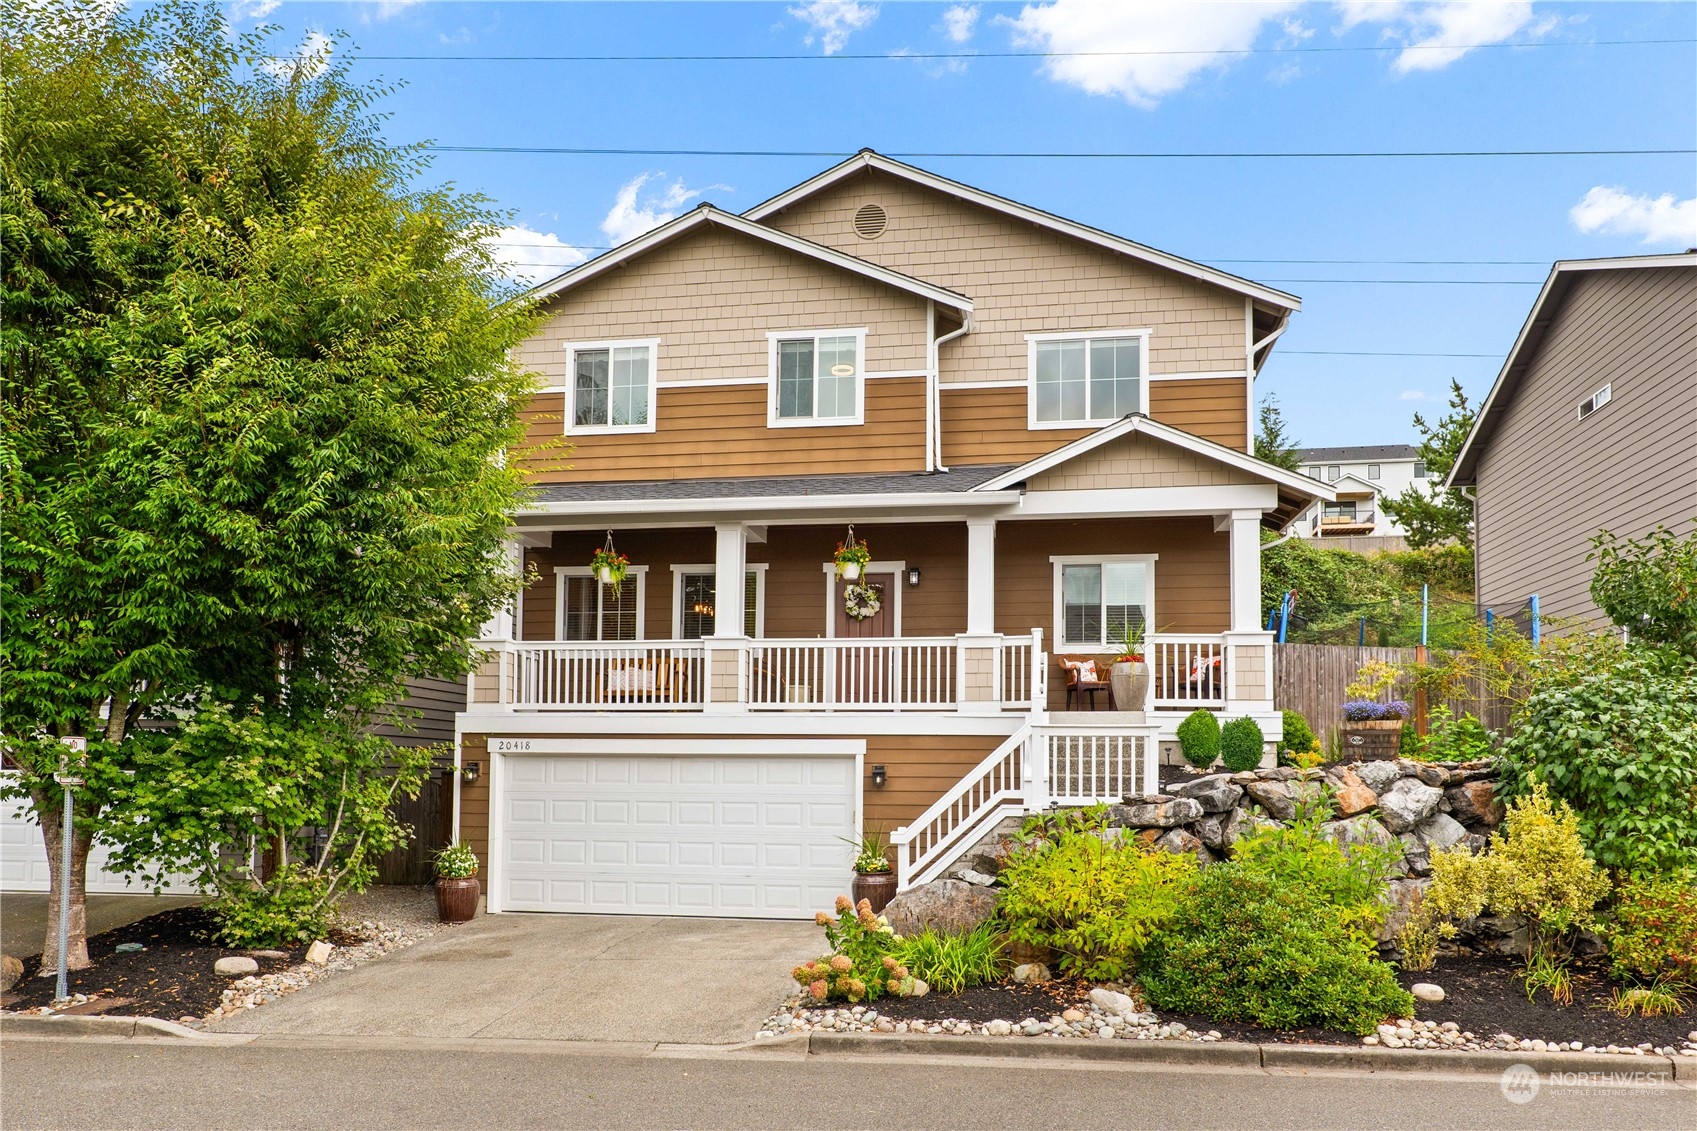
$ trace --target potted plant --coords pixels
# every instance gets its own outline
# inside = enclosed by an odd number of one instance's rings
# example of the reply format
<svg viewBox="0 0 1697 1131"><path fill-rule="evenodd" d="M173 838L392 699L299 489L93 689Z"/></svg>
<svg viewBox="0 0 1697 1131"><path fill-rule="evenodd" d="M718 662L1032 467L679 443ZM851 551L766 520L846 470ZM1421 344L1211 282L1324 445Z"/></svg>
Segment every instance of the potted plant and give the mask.
<svg viewBox="0 0 1697 1131"><path fill-rule="evenodd" d="M434 861L438 878L435 883L435 893L440 921L448 923L460 923L474 919L481 890L478 878L478 860L470 846L456 840L437 853Z"/></svg>
<svg viewBox="0 0 1697 1131"><path fill-rule="evenodd" d="M853 866L852 896L857 905L862 899L868 901L874 914L880 913L896 894L897 877L887 856L885 838L876 830L867 830L856 840L846 841L857 848Z"/></svg>
<svg viewBox="0 0 1697 1131"><path fill-rule="evenodd" d="M1401 674L1400 669L1383 660L1368 660L1358 671L1355 680L1346 686L1347 699L1341 706L1344 721L1341 728L1342 755L1349 760L1394 760L1398 755L1404 721L1411 712L1410 704L1400 699L1380 701L1380 697L1389 691Z"/></svg>
<svg viewBox="0 0 1697 1131"><path fill-rule="evenodd" d="M870 549L864 540L857 540L850 525L846 541L838 543L834 556L834 561L837 577L851 582L859 579L871 560Z"/></svg>
<svg viewBox="0 0 1697 1131"><path fill-rule="evenodd" d="M606 547L596 550L591 556L590 567L593 575L604 585L608 587L616 600L619 596L622 584L627 572L629 561L627 557L613 548L610 535Z"/></svg>
<svg viewBox="0 0 1697 1131"><path fill-rule="evenodd" d="M1150 683L1150 670L1145 660L1144 647L1146 627L1142 621L1134 622L1128 619L1114 640L1119 646L1119 652L1109 668L1110 686L1116 708L1121 711L1142 711L1146 707Z"/></svg>

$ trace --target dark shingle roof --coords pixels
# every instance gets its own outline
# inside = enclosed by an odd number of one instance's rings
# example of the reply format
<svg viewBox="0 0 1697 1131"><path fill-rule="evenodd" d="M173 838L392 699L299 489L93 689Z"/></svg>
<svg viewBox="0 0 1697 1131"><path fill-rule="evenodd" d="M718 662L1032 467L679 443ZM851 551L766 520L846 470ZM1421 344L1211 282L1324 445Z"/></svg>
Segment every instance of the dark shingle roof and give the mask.
<svg viewBox="0 0 1697 1131"><path fill-rule="evenodd" d="M537 489L538 503L574 502L606 503L637 500L682 499L760 498L818 495L823 496L965 492L1011 469L1015 464L956 467L946 472L743 478L656 480L608 483L575 483L546 485Z"/></svg>
<svg viewBox="0 0 1697 1131"><path fill-rule="evenodd" d="M1419 453L1414 446L1405 444L1303 448L1298 450L1299 458L1304 462L1338 462L1372 460L1415 459Z"/></svg>

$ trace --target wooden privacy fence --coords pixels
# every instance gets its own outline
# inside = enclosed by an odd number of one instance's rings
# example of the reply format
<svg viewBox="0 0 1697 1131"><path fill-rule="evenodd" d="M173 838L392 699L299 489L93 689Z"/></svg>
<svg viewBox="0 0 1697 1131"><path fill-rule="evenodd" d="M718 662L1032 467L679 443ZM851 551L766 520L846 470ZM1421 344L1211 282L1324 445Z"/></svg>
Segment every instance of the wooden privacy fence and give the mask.
<svg viewBox="0 0 1697 1131"><path fill-rule="evenodd" d="M440 768L433 771L423 784L416 799L400 799L390 808L397 819L413 829L414 835L410 843L379 858L377 882L381 884L426 884L434 881L433 857L452 839L453 770Z"/></svg>
<svg viewBox="0 0 1697 1131"><path fill-rule="evenodd" d="M1274 702L1279 709L1301 712L1328 751L1334 746L1342 719L1341 704L1347 697L1346 688L1363 664L1376 658L1409 672L1421 657L1422 649L1322 644L1282 644L1274 647ZM1508 703L1487 694L1480 687L1474 695L1451 698L1443 702L1456 717L1469 712L1482 720L1492 730L1502 731L1508 725ZM1420 706L1406 676L1391 694ZM1420 718L1418 727L1423 733L1425 720Z"/></svg>

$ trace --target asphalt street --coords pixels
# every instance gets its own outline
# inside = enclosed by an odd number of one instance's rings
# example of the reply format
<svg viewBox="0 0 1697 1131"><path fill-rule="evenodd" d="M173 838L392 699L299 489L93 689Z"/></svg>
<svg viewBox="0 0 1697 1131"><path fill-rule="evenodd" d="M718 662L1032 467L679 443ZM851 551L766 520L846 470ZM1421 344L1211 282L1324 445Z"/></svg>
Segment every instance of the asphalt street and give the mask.
<svg viewBox="0 0 1697 1131"><path fill-rule="evenodd" d="M1526 1103L1511 1103L1495 1078L1418 1075L1334 1075L1107 1067L1084 1063L708 1053L689 1055L571 1043L262 1037L246 1044L133 1041L8 1039L0 1049L0 1120L9 1131L31 1128L309 1128L783 1128L1240 1128L1539 1129L1690 1131L1697 1126L1697 1089L1546 1081Z"/></svg>

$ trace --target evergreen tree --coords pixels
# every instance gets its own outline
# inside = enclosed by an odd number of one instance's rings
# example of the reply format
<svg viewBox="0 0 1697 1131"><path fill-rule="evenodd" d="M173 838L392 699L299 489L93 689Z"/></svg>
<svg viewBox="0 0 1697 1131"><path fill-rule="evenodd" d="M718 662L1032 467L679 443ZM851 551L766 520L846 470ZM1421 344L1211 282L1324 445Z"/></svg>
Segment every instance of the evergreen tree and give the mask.
<svg viewBox="0 0 1697 1131"><path fill-rule="evenodd" d="M1383 498L1381 508L1404 527L1410 546L1420 548L1450 541L1469 547L1473 545L1473 502L1459 489L1448 489L1443 486L1477 417L1458 381L1451 379L1450 412L1431 425L1417 412L1412 423L1422 438L1417 449L1428 476L1423 487L1421 483L1410 484L1399 496Z"/></svg>
<svg viewBox="0 0 1697 1131"><path fill-rule="evenodd" d="M1299 441L1289 435L1278 404L1276 394L1268 393L1262 400L1259 407L1258 428L1253 447L1253 453L1256 458L1279 467L1294 471L1300 470Z"/></svg>

